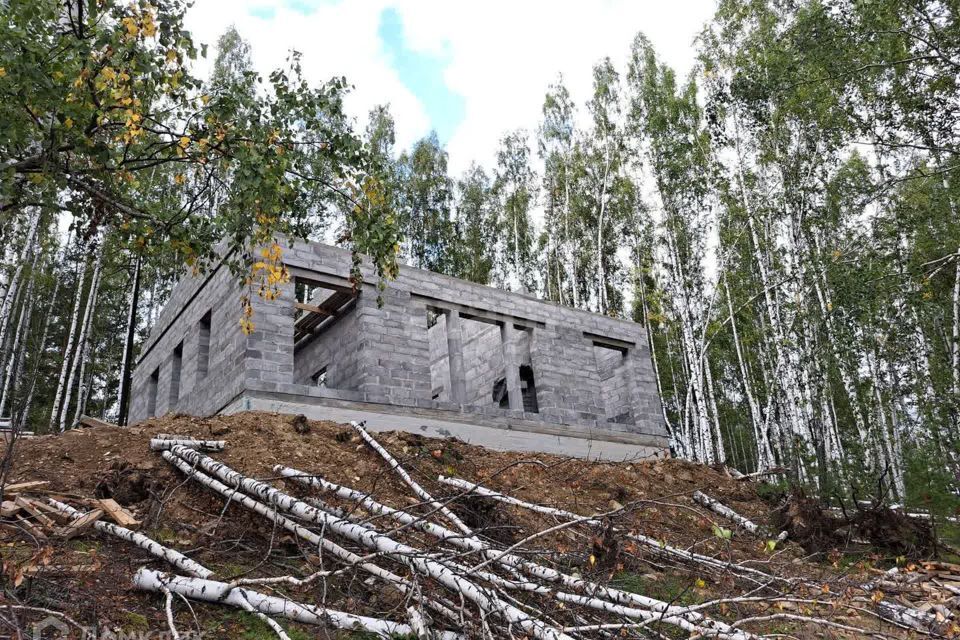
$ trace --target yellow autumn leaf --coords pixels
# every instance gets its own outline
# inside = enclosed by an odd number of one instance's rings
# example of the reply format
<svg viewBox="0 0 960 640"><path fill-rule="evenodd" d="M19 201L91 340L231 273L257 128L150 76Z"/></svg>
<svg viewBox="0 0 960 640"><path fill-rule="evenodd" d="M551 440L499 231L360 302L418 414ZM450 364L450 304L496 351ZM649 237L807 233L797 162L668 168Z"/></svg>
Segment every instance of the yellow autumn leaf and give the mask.
<svg viewBox="0 0 960 640"><path fill-rule="evenodd" d="M64 121L64 126L69 129L70 127L71 129L74 123L72 119L73 118L67 117Z"/></svg>
<svg viewBox="0 0 960 640"><path fill-rule="evenodd" d="M182 136L179 141L179 145L182 149L186 149L189 146L190 142L190 138L187 136Z"/></svg>
<svg viewBox="0 0 960 640"><path fill-rule="evenodd" d="M705 588L706 584L705 582L702 578L698 578L695 582L695 586L700 589L701 589Z"/></svg>
<svg viewBox="0 0 960 640"><path fill-rule="evenodd" d="M179 173L175 175L174 180L177 185L183 185L185 181L185 178L183 174Z"/></svg>
<svg viewBox="0 0 960 640"><path fill-rule="evenodd" d="M130 16L123 18L121 22L126 29L129 36L136 36L139 32L139 26L138 26L135 18L129 17Z"/></svg>
<svg viewBox="0 0 960 640"><path fill-rule="evenodd" d="M0 67L0 78L4 77L6 75L6 71L4 67Z"/></svg>
<svg viewBox="0 0 960 640"><path fill-rule="evenodd" d="M204 105L208 104L211 98L209 95L203 94L200 98L202 102Z"/></svg>

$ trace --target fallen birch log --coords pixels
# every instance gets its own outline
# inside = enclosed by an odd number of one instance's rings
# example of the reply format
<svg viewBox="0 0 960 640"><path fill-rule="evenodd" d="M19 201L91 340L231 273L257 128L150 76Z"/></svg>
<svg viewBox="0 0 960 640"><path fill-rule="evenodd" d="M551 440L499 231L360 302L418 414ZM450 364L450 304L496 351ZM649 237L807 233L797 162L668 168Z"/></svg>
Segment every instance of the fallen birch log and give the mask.
<svg viewBox="0 0 960 640"><path fill-rule="evenodd" d="M207 487L248 509L262 515L292 533L350 566L354 566L384 581L403 595L409 594L413 587L408 580L365 560L356 554L317 534L281 514L277 510L198 471L188 462L169 451L164 451L161 456L182 472ZM455 622L459 622L460 616L444 603L429 599L425 602L433 609ZM266 584L271 583L271 579L263 579L256 582ZM248 584L255 582L248 580Z"/></svg>
<svg viewBox="0 0 960 640"><path fill-rule="evenodd" d="M407 609L407 614L411 629L414 635L420 640L432 640L432 635L426 622L421 612L415 606L409 606Z"/></svg>
<svg viewBox="0 0 960 640"><path fill-rule="evenodd" d="M690 560L708 566L719 566L723 568L756 575L765 578L767 585L777 582L792 583L797 581L780 577L751 568L723 562L711 557L668 546L654 539L638 534L627 534L628 539L640 542L652 549L677 558ZM596 525L602 524L599 520L591 520L565 510L531 503L496 492L478 484L459 479L441 476L437 479L443 483L476 493L486 497L541 513L571 520L579 520ZM876 604L877 612L881 617L902 627L926 631L937 622L933 614L909 607L889 599L881 599ZM801 580L805 584L816 588L820 585ZM861 589L869 592L869 585L861 585Z"/></svg>
<svg viewBox="0 0 960 640"><path fill-rule="evenodd" d="M197 452L183 447L175 447L169 452L164 452L165 457L171 452L184 460L201 468L222 480L228 485L257 497L264 503L273 505L302 519L323 525L326 529L400 562L416 572L434 579L440 584L473 603L485 612L501 616L507 623L516 625L535 637L544 640L573 640L571 637L535 618L518 608L502 600L495 594L458 575L440 562L426 557L423 551L398 542L386 536L321 511L262 482L245 477L227 466ZM202 477L196 476L201 483L210 486ZM237 493L227 488L228 493Z"/></svg>
<svg viewBox="0 0 960 640"><path fill-rule="evenodd" d="M357 430L366 443L378 453L413 491L417 496L438 511L461 531L468 536L473 536L472 530L455 514L445 506L438 502L404 470L397 460L384 448L357 422L351 422L352 427Z"/></svg>
<svg viewBox="0 0 960 640"><path fill-rule="evenodd" d="M140 547L152 555L193 576L201 578L206 578L213 575L212 571L177 551L164 546L142 534L119 526L115 524L99 520L93 523L93 528ZM71 507L52 498L48 498L48 504L76 520L82 518L84 514Z"/></svg>
<svg viewBox="0 0 960 640"><path fill-rule="evenodd" d="M160 451L169 450L176 446L181 446L193 449L212 452L221 451L225 448L225 441L221 440L201 440L190 438L154 438L150 440L150 449L153 451Z"/></svg>
<svg viewBox="0 0 960 640"><path fill-rule="evenodd" d="M694 501L729 520L751 533L755 535L762 535L761 528L753 522L717 500L699 491L694 491L693 496Z"/></svg>
<svg viewBox="0 0 960 640"><path fill-rule="evenodd" d="M398 635L407 635L414 632L408 624L342 612L313 605L300 603L278 596L271 596L252 591L233 588L230 584L212 580L173 575L142 567L134 577L134 585L143 591L161 592L165 589L192 600L229 605L246 610L244 603L249 604L255 611L268 616L279 616L305 624L333 627L338 629L364 631L388 638ZM445 631L441 638L455 640L461 636Z"/></svg>
<svg viewBox="0 0 960 640"><path fill-rule="evenodd" d="M502 588L515 588L549 595L558 600L641 619L662 618L664 622L678 626L692 633L717 630L723 634L732 629L728 625L710 619L698 613L690 613L682 608L650 597L611 588L563 573L517 556L494 549L477 538L467 538L456 532L403 511L381 504L359 491L338 485L299 470L277 465L273 470L280 475L312 488L334 493L337 497L355 502L371 513L389 517L404 525L410 526L462 549L479 553L488 559L512 568L521 570L537 578L560 584L590 594L592 598L559 592L535 583L506 580L489 573L479 574L483 578ZM732 630L730 638L750 637L744 631ZM643 607L650 610L643 611L634 607Z"/></svg>
<svg viewBox="0 0 960 640"><path fill-rule="evenodd" d="M164 546L142 534L111 523L99 521L93 524L97 530L134 544L145 550L152 555L163 560L195 577L203 579L213 576L214 572L177 551ZM49 497L48 504L76 520L85 517L82 513L72 507ZM257 617L263 620L277 632L277 627L275 622L262 613L254 612ZM252 591L241 589L237 591L241 599L246 598ZM291 640L280 628L277 635L283 640ZM168 612L172 615L169 602L167 602ZM170 626L172 632L176 632L171 621Z"/></svg>
<svg viewBox="0 0 960 640"><path fill-rule="evenodd" d="M766 584L792 581L759 570L667 545L661 541L640 534L624 533L628 539L642 544L658 555L706 567L718 573L733 573L760 584ZM547 515L567 520L575 520L594 527L604 525L600 520L582 516L562 509L530 503L489 489L480 485L460 479L439 476L438 480L442 483L485 497Z"/></svg>

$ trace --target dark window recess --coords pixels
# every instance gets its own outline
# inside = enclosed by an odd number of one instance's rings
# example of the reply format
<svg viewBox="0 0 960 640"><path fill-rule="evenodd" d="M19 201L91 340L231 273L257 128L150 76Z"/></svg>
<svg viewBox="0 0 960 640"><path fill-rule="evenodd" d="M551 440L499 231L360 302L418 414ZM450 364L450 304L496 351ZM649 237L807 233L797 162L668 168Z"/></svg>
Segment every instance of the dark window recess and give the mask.
<svg viewBox="0 0 960 640"><path fill-rule="evenodd" d="M156 405L158 389L159 375L159 368L157 368L150 376L148 380L148 392L147 417L153 417L156 415Z"/></svg>
<svg viewBox="0 0 960 640"><path fill-rule="evenodd" d="M519 371L523 411L530 413L538 413L538 407L534 377L532 367L525 365L521 365ZM509 393L506 383L505 378L501 377L496 380L493 386L492 395L492 399L495 404L501 408L509 408Z"/></svg>
<svg viewBox="0 0 960 640"><path fill-rule="evenodd" d="M520 377L522 398L523 410L529 413L538 413L538 407L534 377L532 367L525 365L521 365L519 373Z"/></svg>
<svg viewBox="0 0 960 640"><path fill-rule="evenodd" d="M207 376L209 369L211 328L212 318L212 311L208 310L199 321L198 342L198 353L197 366L198 378L203 378Z"/></svg>
<svg viewBox="0 0 960 640"><path fill-rule="evenodd" d="M509 403L508 392L505 379L501 377L496 380L493 386L492 397L493 402L501 408L509 408Z"/></svg>
<svg viewBox="0 0 960 640"><path fill-rule="evenodd" d="M327 379L328 371L326 366L315 373L311 378L313 380L314 386L322 388L327 388Z"/></svg>
<svg viewBox="0 0 960 640"><path fill-rule="evenodd" d="M183 354L183 342L181 341L173 351L171 367L171 374L169 398L169 409L175 409L179 400L180 382Z"/></svg>

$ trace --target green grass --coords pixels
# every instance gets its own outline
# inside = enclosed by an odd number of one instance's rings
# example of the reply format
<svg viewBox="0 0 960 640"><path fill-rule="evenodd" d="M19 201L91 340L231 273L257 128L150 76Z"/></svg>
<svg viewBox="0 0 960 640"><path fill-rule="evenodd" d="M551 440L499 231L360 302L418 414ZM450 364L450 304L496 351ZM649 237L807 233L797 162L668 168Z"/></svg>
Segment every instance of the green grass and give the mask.
<svg viewBox="0 0 960 640"><path fill-rule="evenodd" d="M146 616L132 611L124 611L121 617L121 629L126 632L144 632L149 630L150 626L150 622Z"/></svg>
<svg viewBox="0 0 960 640"><path fill-rule="evenodd" d="M674 604L683 605L691 605L698 604L704 601L702 591L696 588L691 578L685 578L669 575L659 575L654 578L630 572L622 572L615 576L610 585L622 590L654 598Z"/></svg>
<svg viewBox="0 0 960 640"><path fill-rule="evenodd" d="M269 625L258 617L248 612L231 612L214 621L208 626L221 627L230 632L232 637L244 640L275 640L276 635ZM291 640L313 640L314 636L298 629L283 626Z"/></svg>

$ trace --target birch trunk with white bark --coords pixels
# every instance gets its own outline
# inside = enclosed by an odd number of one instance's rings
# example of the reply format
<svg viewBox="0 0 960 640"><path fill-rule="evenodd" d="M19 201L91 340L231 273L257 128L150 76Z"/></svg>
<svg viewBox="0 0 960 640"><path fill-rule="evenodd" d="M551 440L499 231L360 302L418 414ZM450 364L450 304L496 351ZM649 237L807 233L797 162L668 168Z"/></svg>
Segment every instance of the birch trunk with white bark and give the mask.
<svg viewBox="0 0 960 640"><path fill-rule="evenodd" d="M78 397L89 353L88 347L89 333L96 304L100 277L103 253L103 244L101 244L97 253L92 274L84 312L77 344L75 356L67 380L62 410L60 414L58 432L63 433L67 427L67 419L73 394L74 383L79 372L82 380L78 386Z"/></svg>
<svg viewBox="0 0 960 640"><path fill-rule="evenodd" d="M3 387L0 393L0 417L5 416L8 404L12 404L9 397L16 394L20 377L20 371L27 348L26 344L34 306L33 301L33 293L36 276L35 270L37 261L35 256L31 270L31 274L25 292L15 334L13 338L6 368L4 372Z"/></svg>
<svg viewBox="0 0 960 640"><path fill-rule="evenodd" d="M72 359L76 338L77 326L79 322L83 291L86 272L90 257L86 250L90 244L84 243L81 247L81 252L86 254L82 265L78 270L77 280L70 326L68 332L67 342L63 351L63 357L57 387L54 398L49 425L51 431L57 428L61 412L66 410L63 406L63 399L68 377L72 367Z"/></svg>
<svg viewBox="0 0 960 640"><path fill-rule="evenodd" d="M178 457L187 463L185 473L192 474L191 463L219 478L234 489L203 475L193 475L197 481L234 500L238 489L257 497L262 504L273 505L303 520L323 525L325 529L393 559L413 570L434 579L440 584L475 604L484 611L503 617L508 623L515 624L538 639L545 640L574 640L570 637L499 598L496 594L465 579L422 551L395 541L386 536L319 510L266 484L243 476L225 465L191 450L180 446L162 454L168 460Z"/></svg>
<svg viewBox="0 0 960 640"><path fill-rule="evenodd" d="M232 606L247 610L243 603L248 603L256 611L265 615L282 617L302 623L372 633L384 638L413 634L413 630L408 624L342 612L314 605L299 603L283 597L266 595L255 591L233 587L227 583L206 579L176 576L143 567L135 574L133 582L138 589L156 592L167 590L192 600ZM451 640L462 637L455 633L443 632L440 637Z"/></svg>
<svg viewBox="0 0 960 640"><path fill-rule="evenodd" d="M42 213L37 209L30 220L22 249L18 257L15 269L0 306L0 353L5 353L5 349L9 335L9 331L13 312L17 297L18 291L24 268L30 258L30 254L34 248L35 240Z"/></svg>
<svg viewBox="0 0 960 640"><path fill-rule="evenodd" d="M695 627L706 627L724 632L730 631L729 627L700 615L673 617L680 609L668 603L638 594L614 589L573 576L568 575L509 553L494 549L480 539L467 538L456 532L409 513L389 507L377 502L367 495L355 490L329 482L319 477L294 469L277 465L274 471L287 478L309 487L334 494L339 498L355 502L371 513L392 518L402 525L413 527L468 552L478 552L490 562L496 562L512 569L521 570L529 575L590 594L592 598L582 599L582 596L546 591L564 602L574 602L592 608L609 611L610 604L639 606L650 610L640 614L633 612L619 611L623 615L648 619L653 611L656 616L664 616L664 621L675 624L689 631L695 631ZM598 597L611 602L598 601Z"/></svg>

